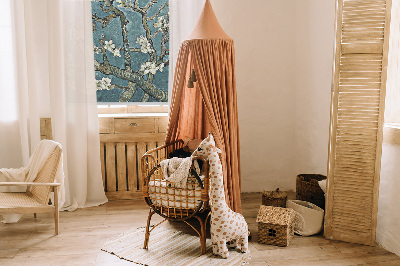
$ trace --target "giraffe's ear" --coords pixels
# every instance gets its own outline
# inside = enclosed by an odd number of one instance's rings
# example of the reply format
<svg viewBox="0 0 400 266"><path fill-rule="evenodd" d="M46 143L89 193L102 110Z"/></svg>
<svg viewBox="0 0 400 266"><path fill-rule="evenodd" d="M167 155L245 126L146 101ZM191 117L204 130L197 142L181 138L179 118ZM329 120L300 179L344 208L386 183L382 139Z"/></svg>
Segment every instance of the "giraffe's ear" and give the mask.
<svg viewBox="0 0 400 266"><path fill-rule="evenodd" d="M222 151L220 149L213 145L209 145L213 148L211 149L214 149L217 153L222 154Z"/></svg>

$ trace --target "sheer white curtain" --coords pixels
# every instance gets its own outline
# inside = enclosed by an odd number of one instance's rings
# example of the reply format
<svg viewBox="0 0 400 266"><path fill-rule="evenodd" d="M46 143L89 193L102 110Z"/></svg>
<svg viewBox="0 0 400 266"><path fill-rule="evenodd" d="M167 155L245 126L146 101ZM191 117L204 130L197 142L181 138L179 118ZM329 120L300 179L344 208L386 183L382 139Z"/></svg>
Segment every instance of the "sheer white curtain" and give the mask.
<svg viewBox="0 0 400 266"><path fill-rule="evenodd" d="M92 28L91 15L91 4L89 0L12 0L11 10L15 41L14 49L16 54L15 61L16 86L10 86L6 89L17 91L18 98L14 98L13 107L18 106L18 120L13 120L17 126L7 128L7 132L0 134L19 135L20 140L7 143L0 142L1 156L5 156L3 150L16 151L16 157L13 162L0 162L0 167L11 167L26 166L31 152L40 140L40 117L51 117L52 121L54 140L62 144L64 157L65 188L66 194L64 206L66 210L98 205L106 202L101 175L96 95L94 73ZM0 117L9 117L6 113Z"/></svg>
<svg viewBox="0 0 400 266"><path fill-rule="evenodd" d="M192 31L203 8L205 0L169 0L170 13L170 35L169 50L170 54L169 56L170 60L169 69L169 92L170 90L169 96L171 96L172 89L174 77L174 72L175 66L178 56L179 49L182 41L186 40Z"/></svg>
<svg viewBox="0 0 400 266"><path fill-rule="evenodd" d="M23 163L20 141L17 106L15 103L17 100L17 95L15 87L14 55L13 57L14 52L12 28L11 10L10 1L0 1L0 36L2 36L2 40L0 43L0 81L0 138L0 168L6 167L11 168L20 167Z"/></svg>

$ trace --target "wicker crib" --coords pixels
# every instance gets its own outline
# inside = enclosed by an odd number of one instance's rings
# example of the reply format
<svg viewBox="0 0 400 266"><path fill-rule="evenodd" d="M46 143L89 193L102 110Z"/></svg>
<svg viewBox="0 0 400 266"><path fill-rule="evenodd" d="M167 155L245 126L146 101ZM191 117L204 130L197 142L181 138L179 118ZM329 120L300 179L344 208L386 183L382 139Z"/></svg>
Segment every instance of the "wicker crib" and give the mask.
<svg viewBox="0 0 400 266"><path fill-rule="evenodd" d="M202 157L197 156L192 158L192 160L202 160L202 176L197 175L193 168L193 164L185 187L177 187L172 183L165 180L162 173L160 163L163 159L168 159L170 153L183 147L183 140L178 140L174 142L148 151L142 156L141 163L143 185L142 189L145 202L150 206L150 210L147 222L144 248L147 249L149 240L150 232L157 226L166 220L179 221L183 221L196 231L200 237L201 249L203 255L206 251L206 223L210 216L209 207L209 196L208 192L209 184L208 162ZM150 229L151 216L156 213L165 218L164 220ZM200 222L200 233L188 220L195 217Z"/></svg>

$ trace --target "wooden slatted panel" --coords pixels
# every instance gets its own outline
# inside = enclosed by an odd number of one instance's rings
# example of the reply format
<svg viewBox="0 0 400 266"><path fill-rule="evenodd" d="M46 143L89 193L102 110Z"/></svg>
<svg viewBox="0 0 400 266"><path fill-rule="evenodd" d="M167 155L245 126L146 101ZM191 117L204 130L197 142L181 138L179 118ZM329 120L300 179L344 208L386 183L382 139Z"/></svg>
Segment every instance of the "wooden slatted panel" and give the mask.
<svg viewBox="0 0 400 266"><path fill-rule="evenodd" d="M162 149L158 151L157 154L158 161L163 161L161 160L167 159L165 152L165 149ZM165 145L165 142L157 142L157 147L161 147L161 146Z"/></svg>
<svg viewBox="0 0 400 266"><path fill-rule="evenodd" d="M139 142L137 146L137 153L138 171L138 175L139 177L142 176L142 171L141 160L142 156L146 153L146 143L142 142ZM140 178L138 178L138 186L141 191L141 185Z"/></svg>
<svg viewBox="0 0 400 266"><path fill-rule="evenodd" d="M156 142L148 142L147 145L147 150L145 151L149 151L155 149L157 147ZM148 162L149 166L148 169L152 169L156 164L156 162L151 160ZM157 160L157 154L154 154L154 159Z"/></svg>
<svg viewBox="0 0 400 266"><path fill-rule="evenodd" d="M163 142L158 142L155 141L151 142L101 142L100 147L101 167L103 182L108 200L124 199L141 198L141 192L141 158L145 152L164 144ZM165 153L154 153L155 160L165 159ZM151 169L154 165L151 159L147 164L147 169Z"/></svg>
<svg viewBox="0 0 400 266"><path fill-rule="evenodd" d="M156 142L149 142L147 145L147 151L151 150L156 148Z"/></svg>
<svg viewBox="0 0 400 266"><path fill-rule="evenodd" d="M106 149L105 154L106 152L106 160L105 164L106 166L107 192L113 192L117 190L116 178L115 157L115 143L110 142L105 144Z"/></svg>
<svg viewBox="0 0 400 266"><path fill-rule="evenodd" d="M131 191L135 191L139 189L137 180L138 176L137 167L137 163L138 163L136 155L136 143L128 143L127 146L127 159L128 179L128 190Z"/></svg>
<svg viewBox="0 0 400 266"><path fill-rule="evenodd" d="M116 160L117 164L117 173L118 179L117 177L118 182L117 191L127 191L127 173L126 154L126 150L125 143L121 142L123 143L117 143L116 146L117 156Z"/></svg>
<svg viewBox="0 0 400 266"><path fill-rule="evenodd" d="M140 164L141 152L146 153L146 142L107 142L105 143L100 143L101 151L101 160L103 181L107 197L111 200L139 198L141 197L141 188L139 187L140 179L138 164ZM138 147L140 152L138 154Z"/></svg>
<svg viewBox="0 0 400 266"><path fill-rule="evenodd" d="M327 238L363 244L371 245L375 243L376 220L378 193L384 104L387 61L388 38L391 0L337 0L335 63L332 99L329 156L328 171L328 186L325 229L325 234Z"/></svg>
<svg viewBox="0 0 400 266"><path fill-rule="evenodd" d="M103 183L103 187L105 188L106 191L107 187L106 184L106 180L105 163L105 145L104 143L100 143L100 153L101 169Z"/></svg>

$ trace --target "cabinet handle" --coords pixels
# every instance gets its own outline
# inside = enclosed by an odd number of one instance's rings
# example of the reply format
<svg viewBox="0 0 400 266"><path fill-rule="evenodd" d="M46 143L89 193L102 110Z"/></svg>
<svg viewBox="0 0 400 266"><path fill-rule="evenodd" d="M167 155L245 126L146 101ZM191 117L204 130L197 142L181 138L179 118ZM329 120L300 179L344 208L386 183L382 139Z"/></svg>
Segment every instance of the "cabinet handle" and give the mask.
<svg viewBox="0 0 400 266"><path fill-rule="evenodd" d="M130 123L129 126L138 126L138 124L136 123Z"/></svg>

